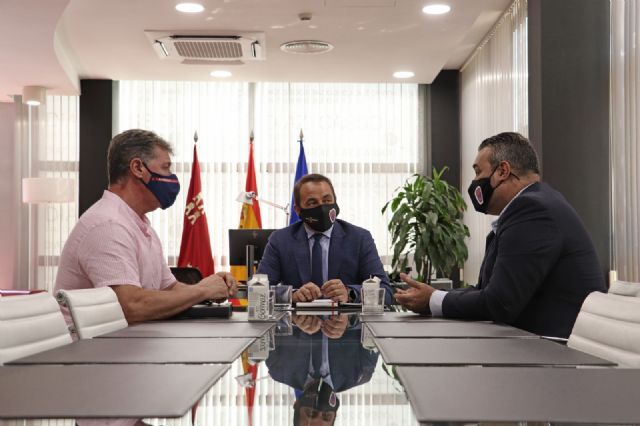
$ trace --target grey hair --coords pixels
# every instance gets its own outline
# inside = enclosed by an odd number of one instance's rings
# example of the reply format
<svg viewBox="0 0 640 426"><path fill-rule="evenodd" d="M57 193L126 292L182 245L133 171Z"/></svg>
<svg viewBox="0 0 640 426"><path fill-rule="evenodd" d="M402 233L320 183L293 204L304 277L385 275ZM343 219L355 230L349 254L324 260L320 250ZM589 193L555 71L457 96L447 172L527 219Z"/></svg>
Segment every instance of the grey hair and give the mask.
<svg viewBox="0 0 640 426"><path fill-rule="evenodd" d="M140 129L131 129L114 136L109 145L107 159L109 184L113 184L117 183L127 176L131 160L135 158L140 158L145 163L153 159L155 155L154 151L156 147L173 154L172 146L165 140L153 132Z"/></svg>
<svg viewBox="0 0 640 426"><path fill-rule="evenodd" d="M489 160L492 168L496 167L503 161L507 161L514 170L527 173L531 172L539 174L539 165L536 153L528 139L519 133L513 132L504 132L485 139L479 146L478 151L488 147L493 151Z"/></svg>

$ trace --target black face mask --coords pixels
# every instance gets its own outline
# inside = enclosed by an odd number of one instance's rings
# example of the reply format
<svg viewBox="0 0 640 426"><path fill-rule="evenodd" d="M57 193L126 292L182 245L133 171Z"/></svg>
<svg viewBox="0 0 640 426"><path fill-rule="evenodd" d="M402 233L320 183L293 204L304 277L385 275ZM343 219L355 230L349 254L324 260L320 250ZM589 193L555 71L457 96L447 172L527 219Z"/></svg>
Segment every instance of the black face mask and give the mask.
<svg viewBox="0 0 640 426"><path fill-rule="evenodd" d="M340 402L331 386L321 379L317 381L314 381L307 385L303 393L298 400L300 402L300 406L307 406L319 411L326 412L337 411L340 405Z"/></svg>
<svg viewBox="0 0 640 426"><path fill-rule="evenodd" d="M476 211L487 214L486 213L491 195L492 196L494 189L491 185L490 179L494 172L495 174L496 166L489 177L480 178L472 181L468 188L468 192L474 207Z"/></svg>
<svg viewBox="0 0 640 426"><path fill-rule="evenodd" d="M331 228L337 217L340 211L338 206L335 202L331 204L323 204L313 208L304 209L300 209L299 217L309 226L316 231L323 232Z"/></svg>
<svg viewBox="0 0 640 426"><path fill-rule="evenodd" d="M486 214L487 212L489 201L494 191L505 181L501 181L496 187L492 187L490 181L491 176L494 174L498 167L497 165L488 177L480 178L472 181L468 189L468 193L476 211ZM515 174L511 173L516 179L520 179Z"/></svg>

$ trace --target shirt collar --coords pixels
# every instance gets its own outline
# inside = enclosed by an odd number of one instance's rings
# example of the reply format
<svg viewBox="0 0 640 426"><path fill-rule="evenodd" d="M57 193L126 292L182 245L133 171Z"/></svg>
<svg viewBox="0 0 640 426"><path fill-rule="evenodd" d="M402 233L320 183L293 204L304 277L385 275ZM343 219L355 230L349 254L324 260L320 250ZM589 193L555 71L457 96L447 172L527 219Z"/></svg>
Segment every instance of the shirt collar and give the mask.
<svg viewBox="0 0 640 426"><path fill-rule="evenodd" d="M114 193L108 190L105 190L102 197L118 205L119 209L132 218L141 231L146 235L150 234L149 227L150 229L150 223L146 215L141 218L121 197Z"/></svg>
<svg viewBox="0 0 640 426"><path fill-rule="evenodd" d="M523 188L512 198L502 210L498 216L495 220L491 222L491 227L493 232L496 233L497 231L498 223L501 217L513 201L524 191L536 182L533 182Z"/></svg>
<svg viewBox="0 0 640 426"><path fill-rule="evenodd" d="M315 234L319 233L311 228L304 224L304 226L307 236L308 239L311 239ZM329 229L321 233L324 235L328 238L330 239L334 225L332 225Z"/></svg>

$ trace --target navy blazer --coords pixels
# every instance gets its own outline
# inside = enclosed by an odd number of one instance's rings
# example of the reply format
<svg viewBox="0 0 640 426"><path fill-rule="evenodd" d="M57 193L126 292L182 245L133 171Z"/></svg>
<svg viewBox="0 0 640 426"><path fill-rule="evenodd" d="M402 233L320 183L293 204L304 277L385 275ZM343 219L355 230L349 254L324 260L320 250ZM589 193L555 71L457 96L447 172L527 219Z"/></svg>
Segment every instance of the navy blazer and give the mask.
<svg viewBox="0 0 640 426"><path fill-rule="evenodd" d="M276 336L275 350L270 352L266 364L270 375L275 381L286 384L296 389L303 389L309 375L311 354L314 351L314 357L321 357L322 332L319 331L310 336L295 326L292 336ZM361 328L348 328L340 339L328 338L328 346L329 366L331 377L335 392L341 392L365 383L370 380L374 372L378 358L378 353L365 349L360 342ZM319 373L316 378L320 378Z"/></svg>
<svg viewBox="0 0 640 426"><path fill-rule="evenodd" d="M477 288L470 288L449 292L444 298L442 308L444 317L477 320L490 320L508 324L541 335L564 337L569 336L584 299L593 291L606 292L606 284L594 246L580 218L562 195L544 183L534 183L514 199L499 219L495 235L489 237Z"/></svg>
<svg viewBox="0 0 640 426"><path fill-rule="evenodd" d="M369 231L351 224L342 220L335 220L331 236L328 257L328 279L339 279L347 286L355 290L356 296L356 301L360 301L360 293L361 283L372 276L376 276L381 279L381 286L386 289L385 304L391 304L392 298L392 293L388 277L384 271L373 239ZM311 281L310 251L307 234L303 222L298 222L285 228L272 232L257 271L261 274L267 274L271 285L282 283L298 288Z"/></svg>

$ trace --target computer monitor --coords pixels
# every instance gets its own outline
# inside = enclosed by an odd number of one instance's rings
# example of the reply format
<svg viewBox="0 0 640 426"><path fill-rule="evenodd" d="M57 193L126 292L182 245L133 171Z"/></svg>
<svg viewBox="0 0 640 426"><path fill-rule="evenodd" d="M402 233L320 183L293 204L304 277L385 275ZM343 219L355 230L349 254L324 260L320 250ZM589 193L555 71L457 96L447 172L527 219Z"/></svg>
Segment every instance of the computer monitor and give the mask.
<svg viewBox="0 0 640 426"><path fill-rule="evenodd" d="M275 229L229 229L229 260L230 265L246 266L247 258L247 246L253 246L254 265L257 265L261 259L269 237Z"/></svg>

